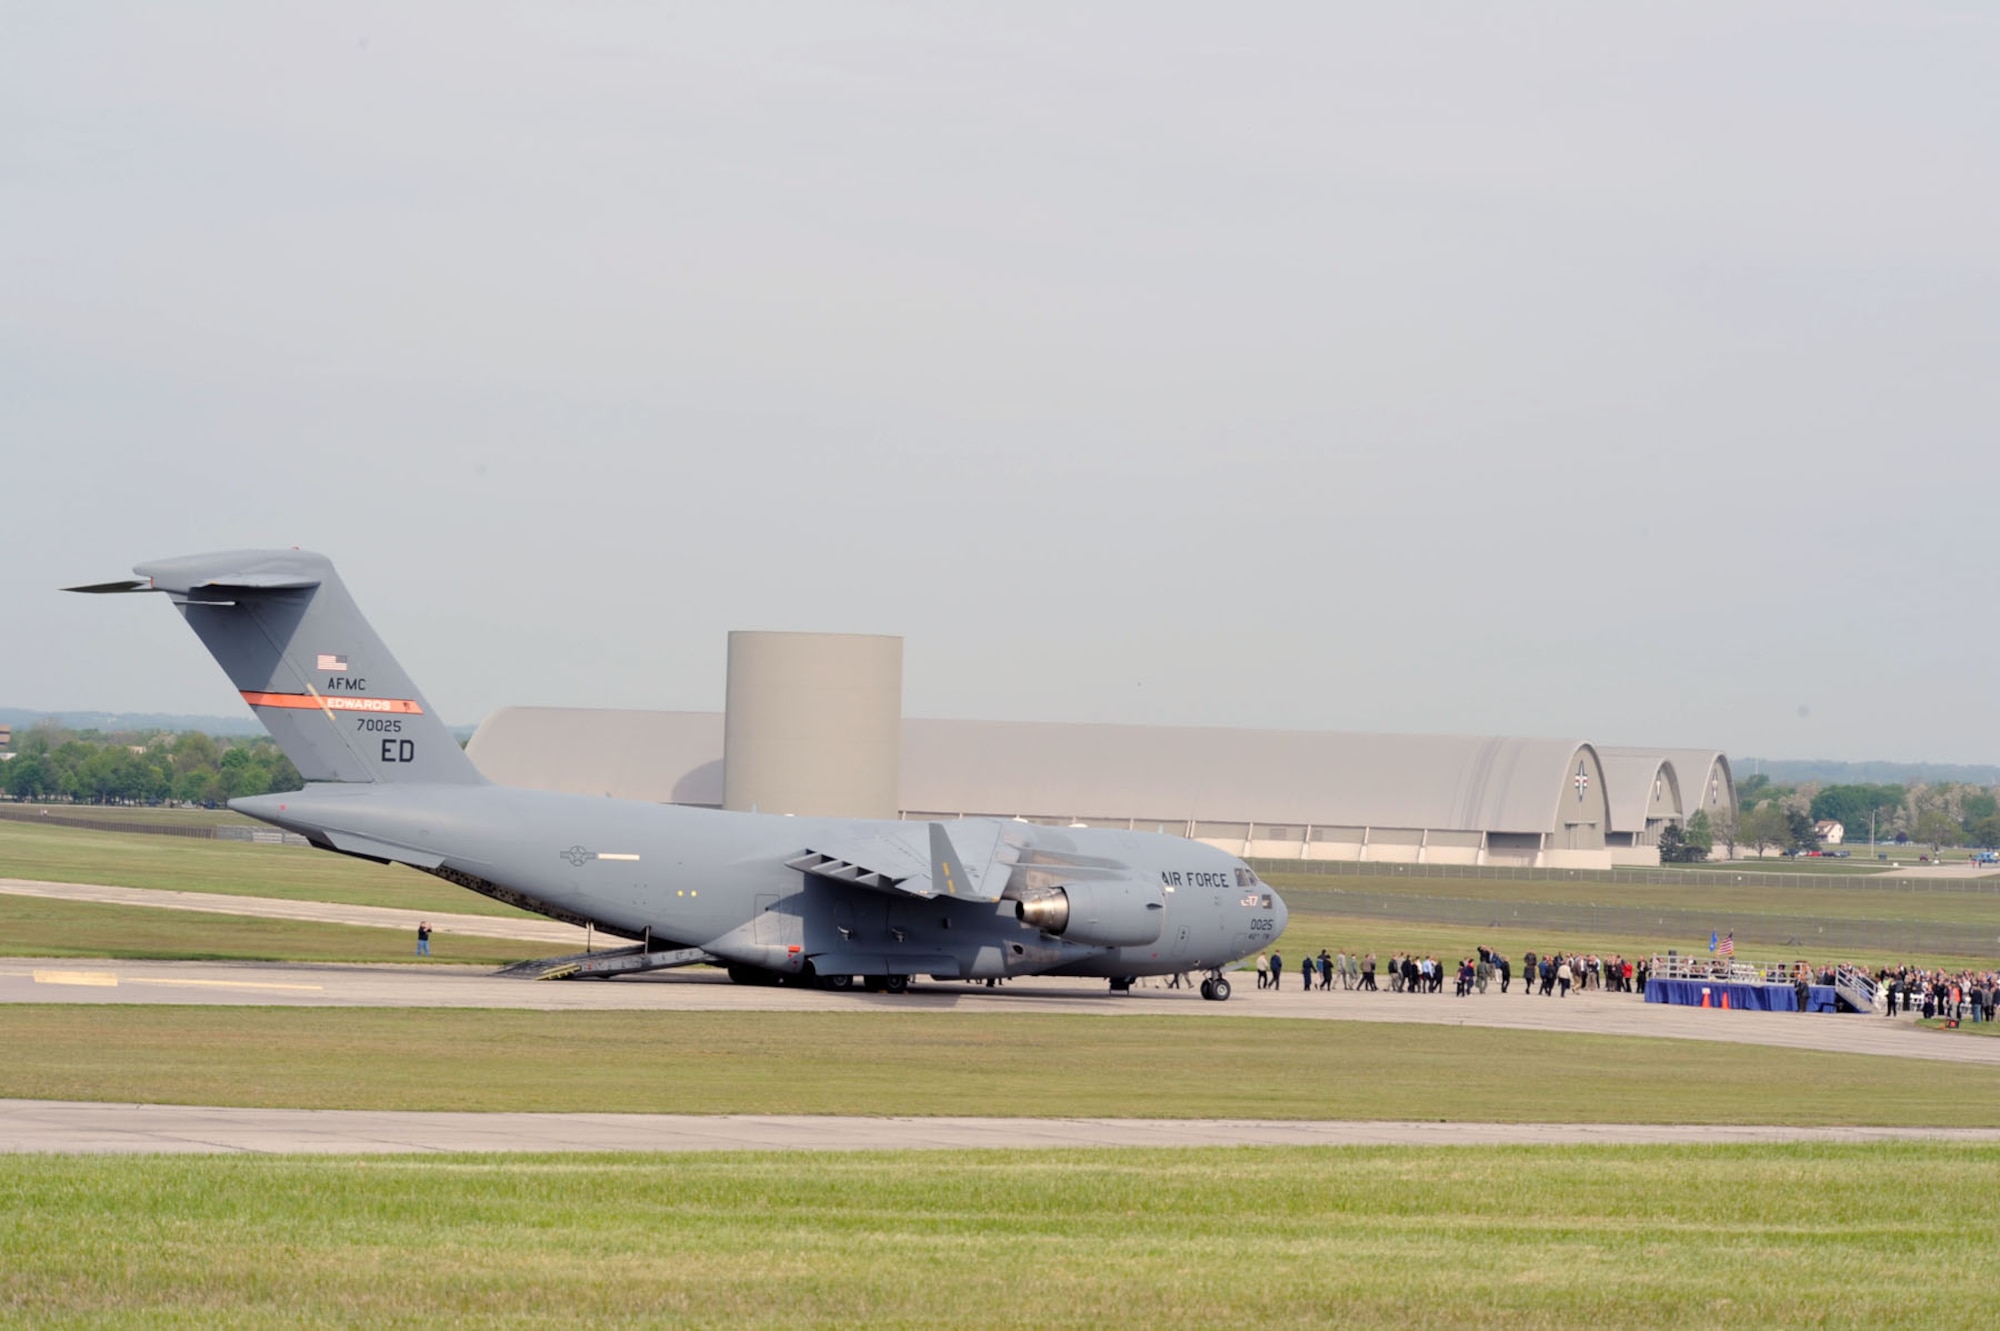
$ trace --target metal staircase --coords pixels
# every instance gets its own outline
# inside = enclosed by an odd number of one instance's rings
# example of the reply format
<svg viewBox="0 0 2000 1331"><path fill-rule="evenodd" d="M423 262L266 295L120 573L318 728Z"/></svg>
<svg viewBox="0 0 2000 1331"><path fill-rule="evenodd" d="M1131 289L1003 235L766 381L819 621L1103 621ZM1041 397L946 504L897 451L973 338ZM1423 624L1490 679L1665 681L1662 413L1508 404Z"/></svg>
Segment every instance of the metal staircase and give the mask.
<svg viewBox="0 0 2000 1331"><path fill-rule="evenodd" d="M698 964L717 960L699 947L656 952L643 943L629 947L520 962L496 973L496 977L535 980L597 978Z"/></svg>
<svg viewBox="0 0 2000 1331"><path fill-rule="evenodd" d="M1883 1000L1878 983L1865 971L1850 965L1843 964L1836 967L1834 989L1839 1000L1855 1012L1874 1014L1882 1010Z"/></svg>

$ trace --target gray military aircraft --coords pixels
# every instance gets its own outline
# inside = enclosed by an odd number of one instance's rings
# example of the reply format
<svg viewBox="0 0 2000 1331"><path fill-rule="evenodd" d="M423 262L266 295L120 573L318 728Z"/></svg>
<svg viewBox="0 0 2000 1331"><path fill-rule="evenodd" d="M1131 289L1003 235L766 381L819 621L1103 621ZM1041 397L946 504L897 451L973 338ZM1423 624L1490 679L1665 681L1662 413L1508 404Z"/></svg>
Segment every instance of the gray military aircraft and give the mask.
<svg viewBox="0 0 2000 1331"><path fill-rule="evenodd" d="M462 887L547 916L638 941L634 947L551 960L542 975L600 975L701 962L722 963L739 983L807 982L902 992L912 976L978 981L1029 975L1105 977L1120 991L1137 976L1204 971L1203 997L1227 1000L1226 967L1273 941L1287 923L1285 903L1239 859L1188 839L1110 829L1056 828L991 818L927 823L809 818L680 807L496 786L482 777L365 620L326 557L293 549L192 555L135 566L136 579L66 589L86 593L154 592L168 595L307 782L301 791L231 800L231 808L300 835L324 850L421 869Z"/></svg>

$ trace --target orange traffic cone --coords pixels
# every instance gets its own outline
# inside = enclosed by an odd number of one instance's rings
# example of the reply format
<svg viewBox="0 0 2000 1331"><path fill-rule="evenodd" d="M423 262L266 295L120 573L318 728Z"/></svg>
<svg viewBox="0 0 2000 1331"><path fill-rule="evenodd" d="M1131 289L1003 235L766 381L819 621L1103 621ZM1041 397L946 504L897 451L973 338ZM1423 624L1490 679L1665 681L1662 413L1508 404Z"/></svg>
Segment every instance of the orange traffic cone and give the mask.
<svg viewBox="0 0 2000 1331"><path fill-rule="evenodd" d="M1726 989L1720 994L1720 1006L1722 1010L1729 1010L1730 1006L1728 995Z"/></svg>
<svg viewBox="0 0 2000 1331"><path fill-rule="evenodd" d="M1702 996L1700 1006L1705 1009L1711 1007L1710 992L1709 988L1705 987L1701 990Z"/></svg>

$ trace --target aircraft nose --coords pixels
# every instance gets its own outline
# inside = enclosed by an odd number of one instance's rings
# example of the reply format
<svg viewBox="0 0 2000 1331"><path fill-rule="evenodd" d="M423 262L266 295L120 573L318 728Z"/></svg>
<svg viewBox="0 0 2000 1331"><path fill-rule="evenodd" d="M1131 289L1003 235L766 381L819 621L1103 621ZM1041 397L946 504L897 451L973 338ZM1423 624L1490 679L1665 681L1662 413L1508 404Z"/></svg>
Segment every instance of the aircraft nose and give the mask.
<svg viewBox="0 0 2000 1331"><path fill-rule="evenodd" d="M1282 897L1274 892L1272 896L1273 907L1275 912L1274 937L1282 935L1287 928L1289 915L1288 908Z"/></svg>

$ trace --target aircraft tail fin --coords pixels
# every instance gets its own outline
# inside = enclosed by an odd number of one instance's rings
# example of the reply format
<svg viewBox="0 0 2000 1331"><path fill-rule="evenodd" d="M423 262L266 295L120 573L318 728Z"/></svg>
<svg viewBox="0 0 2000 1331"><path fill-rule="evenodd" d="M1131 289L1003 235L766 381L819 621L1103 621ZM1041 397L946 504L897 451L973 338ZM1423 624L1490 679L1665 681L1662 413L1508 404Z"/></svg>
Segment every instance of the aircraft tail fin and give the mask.
<svg viewBox="0 0 2000 1331"><path fill-rule="evenodd" d="M160 592L169 596L306 781L485 784L483 778L358 610L327 558L311 552L256 550L189 556L141 564L133 570L144 582L114 582L67 589L89 593Z"/></svg>

